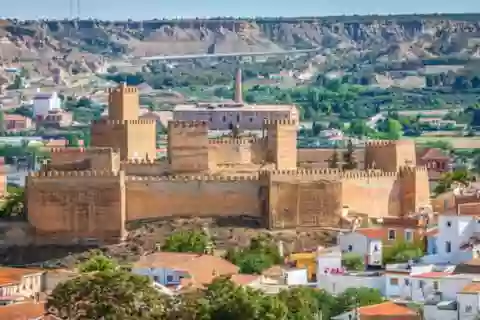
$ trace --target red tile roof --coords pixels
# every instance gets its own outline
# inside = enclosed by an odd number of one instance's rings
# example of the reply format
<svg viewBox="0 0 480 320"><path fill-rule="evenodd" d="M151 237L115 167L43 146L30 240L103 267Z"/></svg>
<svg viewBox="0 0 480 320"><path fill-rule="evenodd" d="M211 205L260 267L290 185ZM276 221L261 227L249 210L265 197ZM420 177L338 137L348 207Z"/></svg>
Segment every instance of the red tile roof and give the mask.
<svg viewBox="0 0 480 320"><path fill-rule="evenodd" d="M41 273L45 272L44 271L40 269L12 268L5 267L1 267L0 270L0 286L5 285L15 284L20 282L24 276L36 274Z"/></svg>
<svg viewBox="0 0 480 320"><path fill-rule="evenodd" d="M471 293L476 294L480 293L480 283L475 281L471 283L462 288L462 290L458 293L467 293L467 294Z"/></svg>
<svg viewBox="0 0 480 320"><path fill-rule="evenodd" d="M369 306L361 307L358 309L361 316L406 316L411 315L413 316L417 314L416 312L412 310L407 307L396 304L392 302L388 301L383 303L378 304Z"/></svg>
<svg viewBox="0 0 480 320"><path fill-rule="evenodd" d="M34 303L36 302L25 302L23 303L15 303L10 305L4 306L0 306L0 320L29 320L36 319L40 318L45 315L46 311L45 310L45 302Z"/></svg>
<svg viewBox="0 0 480 320"><path fill-rule="evenodd" d="M355 231L367 237L368 238L375 239L379 239L383 238L386 234L386 232L387 232L385 228L360 228L362 229L358 229Z"/></svg>
<svg viewBox="0 0 480 320"><path fill-rule="evenodd" d="M450 275L452 273L446 272L428 272L424 273L413 275L414 278L442 278Z"/></svg>
<svg viewBox="0 0 480 320"><path fill-rule="evenodd" d="M222 276L238 274L239 268L235 265L220 257L210 255L189 253L158 252L141 258L135 265L135 267L162 268L167 268L185 272L190 275L192 284L197 285L203 285L211 283L213 279L218 276Z"/></svg>
<svg viewBox="0 0 480 320"><path fill-rule="evenodd" d="M258 275L240 274L235 274L230 277L230 280L238 285L246 285L250 284L255 281L259 279L259 277Z"/></svg>

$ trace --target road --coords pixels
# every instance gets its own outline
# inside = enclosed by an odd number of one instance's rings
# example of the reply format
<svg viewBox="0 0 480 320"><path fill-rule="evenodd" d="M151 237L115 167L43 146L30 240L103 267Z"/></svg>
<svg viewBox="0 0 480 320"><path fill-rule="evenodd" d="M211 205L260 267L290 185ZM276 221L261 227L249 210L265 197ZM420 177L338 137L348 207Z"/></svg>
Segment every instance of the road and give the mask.
<svg viewBox="0 0 480 320"><path fill-rule="evenodd" d="M177 60L181 60L211 58L233 57L252 56L261 56L284 55L303 54L316 52L320 49L316 48L314 49L292 50L281 51L261 52L242 52L228 53L206 54L200 54L180 55L176 55L164 56L166 55L145 57L140 58L140 60L145 61L160 61Z"/></svg>

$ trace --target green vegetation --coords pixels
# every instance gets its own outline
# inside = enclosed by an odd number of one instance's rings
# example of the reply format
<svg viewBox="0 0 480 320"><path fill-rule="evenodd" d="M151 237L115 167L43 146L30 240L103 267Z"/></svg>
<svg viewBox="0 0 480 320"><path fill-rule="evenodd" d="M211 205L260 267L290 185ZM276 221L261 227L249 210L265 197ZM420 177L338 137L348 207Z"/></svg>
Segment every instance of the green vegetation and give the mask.
<svg viewBox="0 0 480 320"><path fill-rule="evenodd" d="M424 246L420 243L397 241L393 246L384 248L383 253L383 263L386 264L401 263L405 263L409 261L418 259L424 255Z"/></svg>
<svg viewBox="0 0 480 320"><path fill-rule="evenodd" d="M260 237L252 240L248 248L240 249L235 248L229 249L225 257L228 260L240 267L240 272L248 274L259 274L266 269L283 261L279 254L277 247L267 239L262 237Z"/></svg>
<svg viewBox="0 0 480 320"><path fill-rule="evenodd" d="M347 270L352 271L358 271L365 270L365 265L363 257L361 255L353 253L344 253L342 256L342 264Z"/></svg>
<svg viewBox="0 0 480 320"><path fill-rule="evenodd" d="M88 268L89 273L83 273L79 277L60 283L53 291L47 302L47 308L62 319L91 319L170 320L181 319L199 320L203 319L258 320L270 319L305 320L327 319L357 307L380 303L384 301L379 291L367 288L352 288L334 297L325 291L306 287L300 287L282 291L278 294L266 294L248 287L241 287L224 277L217 278L205 288L171 297L164 295L154 287L149 279L114 267L116 262L107 263L102 257L103 262Z"/></svg>
<svg viewBox="0 0 480 320"><path fill-rule="evenodd" d="M0 218L16 218L20 219L25 220L27 219L27 215L25 205L25 189L23 188L10 186L6 189L8 193L4 200L0 209Z"/></svg>
<svg viewBox="0 0 480 320"><path fill-rule="evenodd" d="M77 266L78 270L82 273L99 272L114 271L119 270L120 267L116 261L112 259L107 257L101 252L93 251L88 259Z"/></svg>
<svg viewBox="0 0 480 320"><path fill-rule="evenodd" d="M172 234L166 239L165 244L161 246L161 250L171 252L181 252L204 253L208 253L212 249L209 237L203 232L199 231L180 231Z"/></svg>
<svg viewBox="0 0 480 320"><path fill-rule="evenodd" d="M466 185L473 180L473 178L469 171L464 169L460 170L457 170L450 172L443 173L436 186L433 192L438 195L448 190L452 187L452 184L457 183L462 185ZM478 163L478 155L476 158Z"/></svg>

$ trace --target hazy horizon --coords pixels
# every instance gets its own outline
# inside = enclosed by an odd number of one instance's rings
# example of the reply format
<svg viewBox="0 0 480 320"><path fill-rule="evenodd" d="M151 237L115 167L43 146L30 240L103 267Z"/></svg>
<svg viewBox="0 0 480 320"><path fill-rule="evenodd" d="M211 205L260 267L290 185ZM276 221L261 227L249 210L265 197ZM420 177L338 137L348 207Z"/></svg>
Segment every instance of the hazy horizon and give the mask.
<svg viewBox="0 0 480 320"><path fill-rule="evenodd" d="M137 1L117 0L81 0L80 11L80 18L92 18L114 20L168 18L179 17L185 18L222 16L245 17L261 16L266 17L275 17L351 15L366 15L454 13L480 13L480 0L458 0L454 2L440 2L433 0L406 0L395 2L376 0L297 0L293 3L287 0L242 0L239 5L231 5L219 0L205 0L201 1L189 0L180 0L167 2L160 0L141 0ZM77 16L77 9L76 0L15 0L2 7L0 17L6 18L31 19L51 18L63 19Z"/></svg>

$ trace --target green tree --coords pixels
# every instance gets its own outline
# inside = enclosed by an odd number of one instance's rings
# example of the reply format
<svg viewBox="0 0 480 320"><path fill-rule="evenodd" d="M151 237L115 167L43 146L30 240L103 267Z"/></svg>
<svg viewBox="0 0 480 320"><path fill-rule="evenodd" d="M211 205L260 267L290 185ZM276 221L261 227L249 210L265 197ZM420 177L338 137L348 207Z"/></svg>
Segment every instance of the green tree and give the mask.
<svg viewBox="0 0 480 320"><path fill-rule="evenodd" d="M424 248L422 244L413 242L412 243L408 242L398 241L393 246L384 248L383 253L383 264L398 263L405 263L411 260L416 260L424 255Z"/></svg>
<svg viewBox="0 0 480 320"><path fill-rule="evenodd" d="M351 310L357 307L379 304L385 300L379 290L363 287L359 288L350 288L346 290L340 294L336 297L336 304L333 309L332 312L334 316Z"/></svg>
<svg viewBox="0 0 480 320"><path fill-rule="evenodd" d="M347 270L358 271L365 270L365 266L363 258L359 255L354 253L346 253L342 255L342 264Z"/></svg>
<svg viewBox="0 0 480 320"><path fill-rule="evenodd" d="M167 238L164 244L161 248L161 250L171 252L183 252L204 253L208 253L210 245L210 240L208 236L204 232L200 231L180 231L172 234Z"/></svg>
<svg viewBox="0 0 480 320"><path fill-rule="evenodd" d="M83 273L102 271L114 271L119 269L119 265L113 259L106 257L103 253L99 252L94 252L86 261L78 265L78 270Z"/></svg>
<svg viewBox="0 0 480 320"><path fill-rule="evenodd" d="M397 140L401 137L402 133L402 127L401 123L397 120L393 119L388 119L387 122L387 135L390 140Z"/></svg>
<svg viewBox="0 0 480 320"><path fill-rule="evenodd" d="M248 248L240 249L231 249L227 251L225 258L236 265L240 267L240 272L248 274L258 274L275 264L281 263L282 258L279 254L276 246L269 241L269 239L263 237L259 237L252 240Z"/></svg>
<svg viewBox="0 0 480 320"><path fill-rule="evenodd" d="M347 149L343 154L343 164L344 162L343 169L353 170L352 169L357 169L358 164L355 157L355 152L352 140L349 140L347 145Z"/></svg>
<svg viewBox="0 0 480 320"><path fill-rule="evenodd" d="M454 183L459 183L467 186L469 182L473 180L473 178L467 170L462 169L460 170L456 170L452 172L447 172L442 174L434 190L434 194L439 194L444 192L450 189Z"/></svg>
<svg viewBox="0 0 480 320"><path fill-rule="evenodd" d="M139 276L123 271L102 271L94 273L83 274L78 277L59 284L53 291L47 302L47 309L52 310L53 314L63 319L76 320L92 319L127 320L144 320L148 319L159 320L165 319L167 314L168 299L160 294L153 286L147 277Z"/></svg>
<svg viewBox="0 0 480 320"><path fill-rule="evenodd" d="M0 216L5 217L18 217L24 219L27 217L25 205L25 192L24 188L16 187L11 187L8 189L8 193L6 197L0 212Z"/></svg>
<svg viewBox="0 0 480 320"><path fill-rule="evenodd" d="M4 111L0 111L0 133L2 133L2 135L5 131L5 116Z"/></svg>

